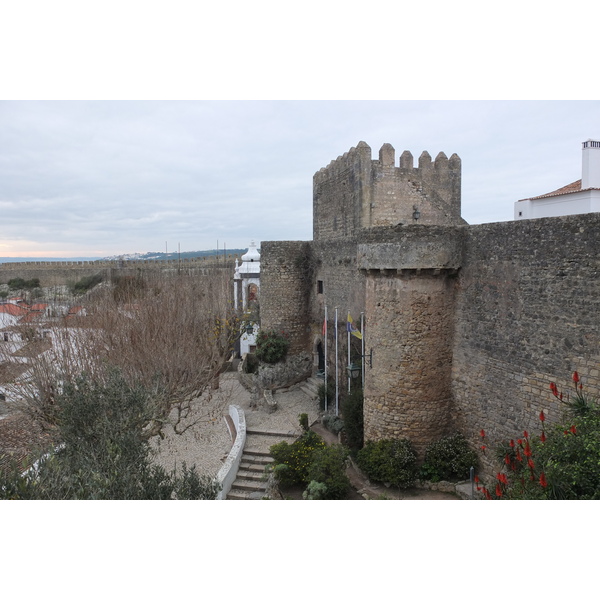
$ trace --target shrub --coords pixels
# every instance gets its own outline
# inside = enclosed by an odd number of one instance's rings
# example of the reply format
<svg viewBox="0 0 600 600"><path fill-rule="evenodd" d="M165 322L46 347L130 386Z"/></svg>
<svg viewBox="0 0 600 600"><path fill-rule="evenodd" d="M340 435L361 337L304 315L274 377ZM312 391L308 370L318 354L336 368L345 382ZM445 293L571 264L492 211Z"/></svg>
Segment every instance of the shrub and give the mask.
<svg viewBox="0 0 600 600"><path fill-rule="evenodd" d="M56 413L58 449L50 451L38 464L37 470L21 477L19 468L0 472L0 498L11 499L172 499L213 499L220 488L211 478L198 475L194 467L188 469L184 464L181 476L152 463L150 447L143 434L146 415L150 409L151 398L147 390L140 386L130 386L117 371L112 371L104 382L97 382L81 377L73 383L65 383L63 391L57 395L55 409Z"/></svg>
<svg viewBox="0 0 600 600"><path fill-rule="evenodd" d="M307 489L303 493L303 499L308 500L318 500L325 499L325 495L327 491L327 486L323 483L318 482L313 480L308 484Z"/></svg>
<svg viewBox="0 0 600 600"><path fill-rule="evenodd" d="M322 418L322 420L324 427L336 435L340 433L344 428L344 421L338 416L331 413L326 413Z"/></svg>
<svg viewBox="0 0 600 600"><path fill-rule="evenodd" d="M69 286L72 293L79 295L84 293L88 291L97 285L102 282L102 275L100 274L90 276L82 277L79 281Z"/></svg>
<svg viewBox="0 0 600 600"><path fill-rule="evenodd" d="M259 364L257 357L253 353L248 353L245 359L243 368L245 373L250 374L257 373Z"/></svg>
<svg viewBox="0 0 600 600"><path fill-rule="evenodd" d="M8 281L8 285L11 290L26 289L34 289L40 287L40 282L39 278L33 278L29 280L25 280L21 278L13 278Z"/></svg>
<svg viewBox="0 0 600 600"><path fill-rule="evenodd" d="M289 346L289 341L283 332L269 331L260 330L256 339L256 357L261 361L270 364L274 364L281 361L286 357Z"/></svg>
<svg viewBox="0 0 600 600"><path fill-rule="evenodd" d="M350 395L344 402L342 407L344 420L344 426L346 437L346 442L352 454L355 455L364 445L363 397L363 392L361 387L352 391Z"/></svg>
<svg viewBox="0 0 600 600"><path fill-rule="evenodd" d="M299 422L302 429L305 432L309 430L309 426L308 415L307 413L303 413L299 415Z"/></svg>
<svg viewBox="0 0 600 600"><path fill-rule="evenodd" d="M336 444L330 446L326 446L314 453L312 463L308 471L308 477L311 482L317 482L325 485L325 489L320 488L321 499L331 500L342 499L346 498L351 487L350 481L345 472L345 463L348 453L342 445Z"/></svg>
<svg viewBox="0 0 600 600"><path fill-rule="evenodd" d="M503 442L495 451L502 465L496 475L494 483L485 485L476 478L477 488L487 499L600 499L600 408L597 402L585 395L578 373L572 374L576 392L574 400L565 400L567 410L560 423L546 432L544 411L540 411L541 431L540 436L531 436L528 431L523 431L523 437ZM556 398L564 399L553 382L549 387ZM481 430L480 437L485 441L485 431ZM486 446L482 443L481 449L485 453Z"/></svg>
<svg viewBox="0 0 600 600"><path fill-rule="evenodd" d="M418 474L416 454L409 440L405 439L384 439L376 442L370 441L357 453L358 466L363 470L372 481L386 483L402 488L410 487L414 482Z"/></svg>
<svg viewBox="0 0 600 600"><path fill-rule="evenodd" d="M476 467L478 463L477 453L472 449L462 434L456 433L429 444L425 452L424 462L421 468L421 478L434 481L447 480L461 480L469 478L471 466Z"/></svg>
<svg viewBox="0 0 600 600"><path fill-rule="evenodd" d="M283 487L290 487L296 485L305 485L309 483L310 479L308 473L313 460L314 453L319 450L325 447L325 443L320 436L311 430L308 430L297 440L290 444L284 441L270 447L270 453L275 462L273 469L278 482Z"/></svg>
<svg viewBox="0 0 600 600"><path fill-rule="evenodd" d="M323 383L318 386L318 393L319 405L321 411L326 409L325 405L326 393L327 390L327 408L331 407L335 401L335 386L332 384L327 385Z"/></svg>

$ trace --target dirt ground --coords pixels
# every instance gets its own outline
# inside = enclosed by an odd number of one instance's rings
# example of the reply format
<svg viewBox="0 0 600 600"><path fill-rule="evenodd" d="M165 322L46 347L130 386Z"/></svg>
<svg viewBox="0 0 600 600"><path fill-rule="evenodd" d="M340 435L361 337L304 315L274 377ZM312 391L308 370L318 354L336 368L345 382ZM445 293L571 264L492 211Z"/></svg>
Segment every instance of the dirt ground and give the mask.
<svg viewBox="0 0 600 600"><path fill-rule="evenodd" d="M414 488L404 489L400 489L372 483L357 469L353 466L349 466L346 471L352 485L352 489L348 497L349 500L381 499L400 500L459 500L460 498L452 494ZM334 444L339 442L337 436L318 423L316 423L310 428L321 436L327 444ZM284 495L285 499L302 499L303 488L295 489L285 490Z"/></svg>

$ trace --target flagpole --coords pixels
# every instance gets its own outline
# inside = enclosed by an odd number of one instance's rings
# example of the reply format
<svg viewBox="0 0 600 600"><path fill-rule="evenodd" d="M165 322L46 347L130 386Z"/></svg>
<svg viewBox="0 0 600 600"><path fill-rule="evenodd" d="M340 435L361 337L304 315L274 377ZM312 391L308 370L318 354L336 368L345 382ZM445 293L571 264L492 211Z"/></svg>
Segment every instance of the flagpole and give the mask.
<svg viewBox="0 0 600 600"><path fill-rule="evenodd" d="M325 391L324 392L324 409L327 413L328 405L328 397L327 399L328 385L327 372L328 356L327 351L328 347L327 343L328 333L327 310L327 306L325 306L324 334L324 352L325 356L324 367Z"/></svg>
<svg viewBox="0 0 600 600"><path fill-rule="evenodd" d="M348 353L347 360L347 366L350 367L351 365L350 360L351 362L350 349L350 327L347 322L347 355ZM351 388L351 372L352 371L348 370L348 396L350 396ZM349 310L348 312L348 316L350 316Z"/></svg>
<svg viewBox="0 0 600 600"><path fill-rule="evenodd" d="M335 344L336 342L335 351L335 411L336 417L338 414L339 400L338 377L339 379L338 360L338 309L336 306L335 311Z"/></svg>
<svg viewBox="0 0 600 600"><path fill-rule="evenodd" d="M361 312L361 332L362 336L361 341L361 352L362 358L361 362L362 370L362 388L364 391L365 379L365 344L364 321L364 312Z"/></svg>

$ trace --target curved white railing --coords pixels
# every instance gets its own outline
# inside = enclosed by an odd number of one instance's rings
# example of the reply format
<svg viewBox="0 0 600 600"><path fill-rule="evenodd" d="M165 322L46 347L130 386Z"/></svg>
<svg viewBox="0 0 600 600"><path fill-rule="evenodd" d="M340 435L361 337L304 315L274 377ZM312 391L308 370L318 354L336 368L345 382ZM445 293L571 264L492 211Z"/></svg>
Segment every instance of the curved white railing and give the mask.
<svg viewBox="0 0 600 600"><path fill-rule="evenodd" d="M234 443L223 465L219 471L216 477L221 486L221 490L216 499L219 500L224 500L231 488L233 483L236 479L244 448L246 439L246 430L245 413L238 405L229 405L229 414L236 430L236 435Z"/></svg>

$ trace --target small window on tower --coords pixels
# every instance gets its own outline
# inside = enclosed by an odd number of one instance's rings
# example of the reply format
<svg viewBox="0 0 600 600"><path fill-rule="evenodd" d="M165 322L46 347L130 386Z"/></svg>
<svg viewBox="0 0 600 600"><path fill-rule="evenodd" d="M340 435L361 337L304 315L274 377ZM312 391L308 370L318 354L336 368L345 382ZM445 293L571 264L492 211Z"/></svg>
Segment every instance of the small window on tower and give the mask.
<svg viewBox="0 0 600 600"><path fill-rule="evenodd" d="M323 282L322 280L318 280L317 283L317 293L319 294L323 294Z"/></svg>

